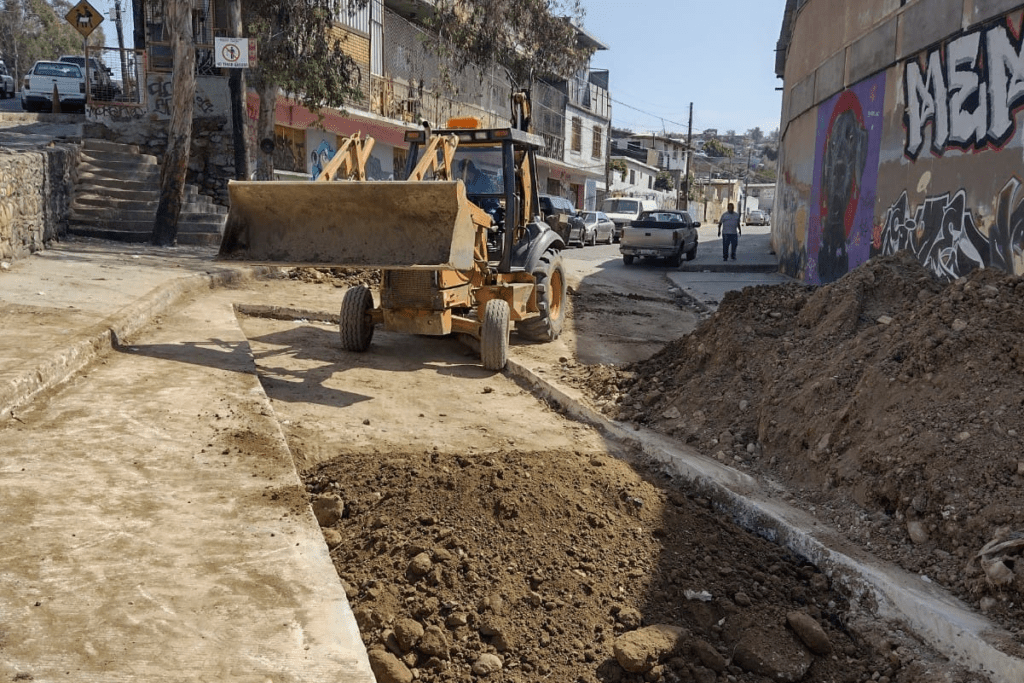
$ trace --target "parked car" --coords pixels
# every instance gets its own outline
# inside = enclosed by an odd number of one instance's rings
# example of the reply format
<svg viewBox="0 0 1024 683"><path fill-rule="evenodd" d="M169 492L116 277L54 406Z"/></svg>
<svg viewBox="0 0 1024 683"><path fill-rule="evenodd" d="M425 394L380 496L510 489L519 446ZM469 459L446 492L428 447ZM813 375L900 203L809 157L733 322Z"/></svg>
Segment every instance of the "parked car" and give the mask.
<svg viewBox="0 0 1024 683"><path fill-rule="evenodd" d="M696 257L698 242L697 228L701 225L685 211L667 210L643 212L638 219L624 228L620 243L620 250L625 265L630 265L639 257L667 259L671 266L678 267L683 259L692 260Z"/></svg>
<svg viewBox="0 0 1024 683"><path fill-rule="evenodd" d="M94 57L90 57L88 74L92 99L104 101L112 101L120 98L121 90L112 79L112 70ZM84 72L86 68L85 57L76 55L64 55L59 58L59 61L78 65Z"/></svg>
<svg viewBox="0 0 1024 683"><path fill-rule="evenodd" d="M653 200L646 200L633 197L611 197L604 200L599 208L615 223L615 230L614 241L619 241L624 227L634 220L638 219L642 211L651 211L657 209L657 203Z"/></svg>
<svg viewBox="0 0 1024 683"><path fill-rule="evenodd" d="M84 109L85 101L85 77L80 67L70 63L47 61L37 61L24 77L21 94L22 110L29 111L50 110L53 105L53 94L56 87L61 108L73 108Z"/></svg>
<svg viewBox="0 0 1024 683"><path fill-rule="evenodd" d="M599 243L612 244L615 234L615 226L613 221L605 214L599 211L585 211L580 214L584 221L586 233L584 239L584 243L592 245Z"/></svg>
<svg viewBox="0 0 1024 683"><path fill-rule="evenodd" d="M571 202L566 198L552 195L540 194L539 199L541 218L560 234L566 245L573 245L584 246L585 228L584 222Z"/></svg>
<svg viewBox="0 0 1024 683"><path fill-rule="evenodd" d="M750 211L746 220L746 225L756 225L761 226L770 224L766 213L760 210L753 210Z"/></svg>
<svg viewBox="0 0 1024 683"><path fill-rule="evenodd" d="M0 98L13 98L15 95L15 81L13 77L8 71L6 66L2 59L0 62Z"/></svg>

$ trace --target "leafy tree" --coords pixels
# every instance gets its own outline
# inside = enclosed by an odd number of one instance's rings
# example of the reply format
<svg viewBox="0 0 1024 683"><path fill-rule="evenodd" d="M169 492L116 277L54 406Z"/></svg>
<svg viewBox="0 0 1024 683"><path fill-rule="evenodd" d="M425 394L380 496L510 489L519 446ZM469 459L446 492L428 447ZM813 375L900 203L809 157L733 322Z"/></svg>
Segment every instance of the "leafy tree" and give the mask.
<svg viewBox="0 0 1024 683"><path fill-rule="evenodd" d="M83 54L83 40L81 35L64 17L76 3L61 0L3 0L0 12L0 51L17 82L38 60L55 60L66 54ZM88 38L89 47L104 45L105 41L102 27L97 27Z"/></svg>
<svg viewBox="0 0 1024 683"><path fill-rule="evenodd" d="M260 106L256 138L262 142L257 157L257 178L267 180L273 177L274 112L278 89L295 96L306 108L315 113L326 107L338 108L363 97L360 85L360 70L354 59L345 52L345 45L332 31L335 17L345 12L358 10L366 6L368 0L256 0L246 3L245 23L248 35L256 39L261 49L257 67L250 70L251 83L260 96Z"/></svg>
<svg viewBox="0 0 1024 683"><path fill-rule="evenodd" d="M528 88L534 79L548 77L569 78L585 66L594 51L579 42L575 25L581 25L584 15L581 0L436 0L434 14L425 21L432 34L427 44L441 59L442 72L448 79L471 66L485 68L497 65L505 69L513 83Z"/></svg>
<svg viewBox="0 0 1024 683"><path fill-rule="evenodd" d="M723 157L733 157L733 150L716 138L713 138L704 144L704 150L708 157L722 158Z"/></svg>
<svg viewBox="0 0 1024 683"><path fill-rule="evenodd" d="M764 132L758 127L756 127L747 131L747 135L752 141L756 145L760 144L764 137Z"/></svg>
<svg viewBox="0 0 1024 683"><path fill-rule="evenodd" d="M675 188L672 175L669 171L660 171L656 177L654 184L654 189L664 191L669 191Z"/></svg>
<svg viewBox="0 0 1024 683"><path fill-rule="evenodd" d="M621 180L625 181L628 168L625 161L621 159L610 159L608 162L608 167L612 172L620 174Z"/></svg>
<svg viewBox="0 0 1024 683"><path fill-rule="evenodd" d="M778 158L778 149L770 145L766 145L763 149L762 154L764 157L771 161L776 161Z"/></svg>

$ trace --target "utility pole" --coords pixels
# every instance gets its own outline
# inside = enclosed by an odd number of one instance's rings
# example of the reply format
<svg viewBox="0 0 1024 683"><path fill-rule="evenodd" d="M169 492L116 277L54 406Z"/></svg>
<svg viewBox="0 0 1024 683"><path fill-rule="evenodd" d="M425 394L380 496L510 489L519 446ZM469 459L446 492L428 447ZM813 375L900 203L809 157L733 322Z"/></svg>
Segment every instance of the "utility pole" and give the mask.
<svg viewBox="0 0 1024 683"><path fill-rule="evenodd" d="M121 65L122 93L127 93L128 77L128 72L127 57L125 50L121 9L120 0L114 0L115 23L119 50Z"/></svg>
<svg viewBox="0 0 1024 683"><path fill-rule="evenodd" d="M693 115L693 103L691 102L689 106L689 117L687 139L685 154L685 176L682 184L684 207L688 209L690 164L692 151L692 137Z"/></svg>

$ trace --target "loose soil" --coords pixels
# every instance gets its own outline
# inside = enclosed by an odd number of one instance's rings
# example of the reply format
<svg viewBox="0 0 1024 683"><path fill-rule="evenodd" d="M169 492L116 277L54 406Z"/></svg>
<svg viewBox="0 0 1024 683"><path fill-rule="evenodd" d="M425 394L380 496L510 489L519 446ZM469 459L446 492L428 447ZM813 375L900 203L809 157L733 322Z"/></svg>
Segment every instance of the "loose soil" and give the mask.
<svg viewBox="0 0 1024 683"><path fill-rule="evenodd" d="M666 433L742 470L785 484L790 502L803 506L873 553L939 583L1007 627L1021 640L1024 620L1024 456L1021 439L1024 428L1024 280L992 270L979 270L953 283L938 283L910 257L900 255L868 262L836 283L816 289L795 285L751 288L726 296L715 314L692 334L671 343L650 359L622 367L573 367L567 373L608 416Z"/></svg>
<svg viewBox="0 0 1024 683"><path fill-rule="evenodd" d="M816 568L721 518L704 499L637 455L538 404L535 411L522 406L524 390L477 367L473 355L431 339L431 354L445 353L444 363L418 361L416 338L378 335L369 355L347 354L336 349L336 327L242 318L262 377L292 446L380 681L699 681L867 681L913 683L985 681L950 664L897 627L874 620L867 605L852 603ZM835 284L816 289L792 285L749 289L729 296L706 321L689 312L695 329L643 361L587 364L581 355L551 348L550 367L613 418L659 430L752 474L787 485L789 502L811 509L869 550L940 582L1015 630L1020 596L1013 530L1022 528L1020 444L1021 379L1016 344L1022 325L1019 281L985 271L952 285L935 282L912 261L896 258L870 263ZM368 282L364 273L293 274L295 283L343 286ZM282 359L302 348L302 362L321 361L330 371L306 370L304 382L288 382ZM983 545L996 537L1012 541L989 557L974 558ZM349 408L346 424L323 424L330 406ZM574 296L574 317L585 322L588 299L585 291ZM513 352L541 359L545 345L513 346ZM297 405L309 399L309 376L316 377L315 407ZM650 315L650 330L662 329L663 316Z"/></svg>

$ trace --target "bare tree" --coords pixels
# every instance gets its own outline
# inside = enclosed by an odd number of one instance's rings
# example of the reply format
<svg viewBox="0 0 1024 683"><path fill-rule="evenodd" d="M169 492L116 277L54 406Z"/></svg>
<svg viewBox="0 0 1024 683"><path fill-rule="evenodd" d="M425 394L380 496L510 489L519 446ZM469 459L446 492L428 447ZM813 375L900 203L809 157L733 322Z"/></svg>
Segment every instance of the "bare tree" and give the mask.
<svg viewBox="0 0 1024 683"><path fill-rule="evenodd" d="M196 86L195 69L195 47L191 21L191 0L167 0L165 4L173 51L173 90L167 147L161 170L161 192L151 239L153 244L160 246L171 246L176 243L178 222L184 195L185 181L191 145L192 125Z"/></svg>

